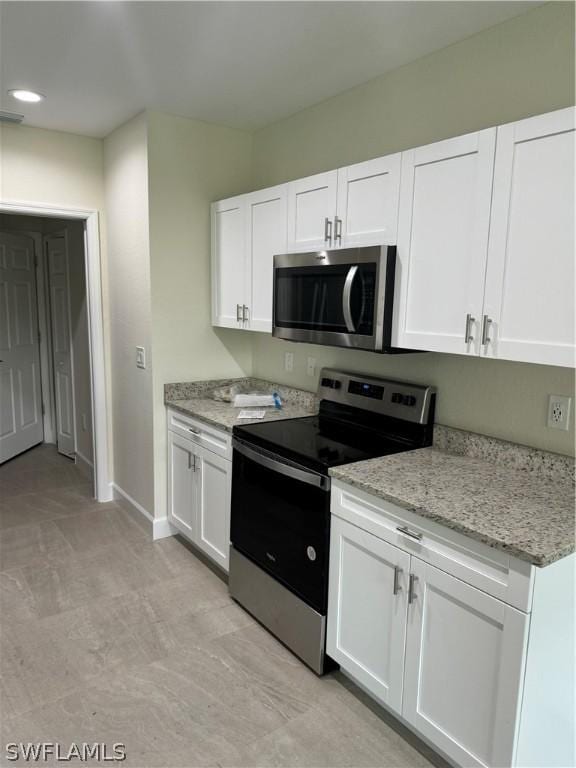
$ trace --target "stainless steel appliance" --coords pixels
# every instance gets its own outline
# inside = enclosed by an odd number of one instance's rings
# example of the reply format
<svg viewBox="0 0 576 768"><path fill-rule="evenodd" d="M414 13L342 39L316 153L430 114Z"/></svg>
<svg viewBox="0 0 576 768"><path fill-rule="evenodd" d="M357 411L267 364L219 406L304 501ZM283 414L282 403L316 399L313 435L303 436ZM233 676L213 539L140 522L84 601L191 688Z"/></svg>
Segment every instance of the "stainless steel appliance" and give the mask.
<svg viewBox="0 0 576 768"><path fill-rule="evenodd" d="M273 307L273 335L287 340L386 352L395 351L391 345L396 255L396 246L375 246L282 255L274 256Z"/></svg>
<svg viewBox="0 0 576 768"><path fill-rule="evenodd" d="M282 420L233 427L233 467L229 587L231 595L317 673L322 674L329 662L325 656L325 632L327 601L330 524L330 467L426 446L432 443L435 390L429 387L332 370L322 369L319 386L320 406L318 416Z"/></svg>

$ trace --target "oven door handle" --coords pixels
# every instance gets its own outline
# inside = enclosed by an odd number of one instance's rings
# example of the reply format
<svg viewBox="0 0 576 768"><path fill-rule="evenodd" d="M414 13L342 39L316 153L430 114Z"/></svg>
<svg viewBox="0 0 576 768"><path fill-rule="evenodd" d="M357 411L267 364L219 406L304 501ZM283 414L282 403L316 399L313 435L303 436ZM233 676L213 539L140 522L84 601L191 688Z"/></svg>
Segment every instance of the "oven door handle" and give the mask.
<svg viewBox="0 0 576 768"><path fill-rule="evenodd" d="M354 333L356 330L352 317L351 302L351 292L354 280L358 270L358 265L352 265L350 268L346 277L343 292L343 313L346 327L348 332Z"/></svg>
<svg viewBox="0 0 576 768"><path fill-rule="evenodd" d="M324 491L330 491L330 480L329 478L311 471L309 472L303 469L273 458L249 447L242 442L235 439L233 442L234 449L250 460L276 472L319 488Z"/></svg>

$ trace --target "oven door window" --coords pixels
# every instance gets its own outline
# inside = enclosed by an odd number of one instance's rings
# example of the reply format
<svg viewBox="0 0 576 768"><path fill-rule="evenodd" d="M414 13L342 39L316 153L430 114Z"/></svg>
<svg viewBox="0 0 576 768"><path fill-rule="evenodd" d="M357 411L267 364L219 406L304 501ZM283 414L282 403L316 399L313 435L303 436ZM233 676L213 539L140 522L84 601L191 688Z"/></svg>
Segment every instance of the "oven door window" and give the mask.
<svg viewBox="0 0 576 768"><path fill-rule="evenodd" d="M325 613L327 597L327 563L329 544L329 493L318 488L281 474L250 459L234 450L233 463L231 538L234 547L263 568L320 613Z"/></svg>
<svg viewBox="0 0 576 768"><path fill-rule="evenodd" d="M370 336L374 335L377 266L375 262L353 265L330 265L314 267L280 267L275 269L274 293L274 324L279 327L339 333L351 333Z"/></svg>

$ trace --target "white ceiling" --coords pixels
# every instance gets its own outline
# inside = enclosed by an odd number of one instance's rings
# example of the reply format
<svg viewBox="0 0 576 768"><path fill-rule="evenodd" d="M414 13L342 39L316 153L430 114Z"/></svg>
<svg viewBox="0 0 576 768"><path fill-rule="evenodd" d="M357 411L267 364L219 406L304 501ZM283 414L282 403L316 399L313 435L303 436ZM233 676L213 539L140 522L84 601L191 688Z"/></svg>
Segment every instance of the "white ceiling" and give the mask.
<svg viewBox="0 0 576 768"><path fill-rule="evenodd" d="M145 108L158 110L245 129L261 127L521 13L540 3L520 2L418 2L357 2L3 2L0 7L0 108L24 114L27 124L101 137ZM6 94L8 88L31 88L47 95L40 105L24 105Z"/></svg>

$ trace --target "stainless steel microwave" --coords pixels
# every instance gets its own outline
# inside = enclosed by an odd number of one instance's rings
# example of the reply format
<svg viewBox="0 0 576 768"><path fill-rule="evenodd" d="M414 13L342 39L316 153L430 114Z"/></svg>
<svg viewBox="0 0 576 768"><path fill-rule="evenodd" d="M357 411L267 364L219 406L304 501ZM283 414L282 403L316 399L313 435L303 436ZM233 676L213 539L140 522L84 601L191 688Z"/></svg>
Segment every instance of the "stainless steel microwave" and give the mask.
<svg viewBox="0 0 576 768"><path fill-rule="evenodd" d="M372 246L274 256L273 303L273 336L293 341L385 352L394 351L391 346L396 256L396 246Z"/></svg>

